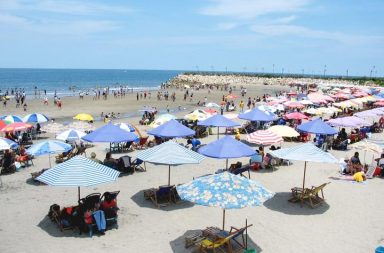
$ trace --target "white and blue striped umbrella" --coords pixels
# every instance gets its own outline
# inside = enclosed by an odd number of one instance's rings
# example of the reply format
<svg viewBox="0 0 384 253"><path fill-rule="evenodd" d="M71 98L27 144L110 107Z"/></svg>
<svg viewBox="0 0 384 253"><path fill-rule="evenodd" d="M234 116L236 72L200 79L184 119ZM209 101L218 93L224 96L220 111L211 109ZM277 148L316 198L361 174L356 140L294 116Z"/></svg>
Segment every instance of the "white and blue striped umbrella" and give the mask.
<svg viewBox="0 0 384 253"><path fill-rule="evenodd" d="M63 132L62 132L56 136L56 139L64 141L73 141L81 139L82 137L86 135L87 134L83 132L75 129L70 129Z"/></svg>
<svg viewBox="0 0 384 253"><path fill-rule="evenodd" d="M0 118L0 119L4 121L7 124L9 124L17 122L23 122L22 118L18 116L14 115L5 115L1 117Z"/></svg>
<svg viewBox="0 0 384 253"><path fill-rule="evenodd" d="M193 164L197 164L201 162L205 157L198 153L186 148L183 146L173 141L169 141L164 143L140 152L137 154L137 158L150 163L156 164L169 165L168 185L170 182L170 166L172 165Z"/></svg>
<svg viewBox="0 0 384 253"><path fill-rule="evenodd" d="M36 156L47 154L51 154L58 153L66 152L72 149L72 146L62 141L48 140L49 141L45 141L34 144L31 147L27 149L27 153Z"/></svg>
<svg viewBox="0 0 384 253"><path fill-rule="evenodd" d="M121 172L119 172L104 165L95 162L89 159L82 156L76 156L46 171L36 179L44 183L52 186L73 187L78 187L78 194L80 200L80 186L92 186L100 184L115 182Z"/></svg>
<svg viewBox="0 0 384 253"><path fill-rule="evenodd" d="M25 122L36 123L40 123L47 122L49 120L48 117L42 114L38 113L32 113L34 114L29 114L24 117L23 120Z"/></svg>
<svg viewBox="0 0 384 253"><path fill-rule="evenodd" d="M0 150L12 149L16 149L18 146L19 145L15 142L6 138L4 138L0 137Z"/></svg>
<svg viewBox="0 0 384 253"><path fill-rule="evenodd" d="M134 129L133 125L124 123L118 123L114 125L121 127L120 128L129 132L135 132L135 127Z"/></svg>

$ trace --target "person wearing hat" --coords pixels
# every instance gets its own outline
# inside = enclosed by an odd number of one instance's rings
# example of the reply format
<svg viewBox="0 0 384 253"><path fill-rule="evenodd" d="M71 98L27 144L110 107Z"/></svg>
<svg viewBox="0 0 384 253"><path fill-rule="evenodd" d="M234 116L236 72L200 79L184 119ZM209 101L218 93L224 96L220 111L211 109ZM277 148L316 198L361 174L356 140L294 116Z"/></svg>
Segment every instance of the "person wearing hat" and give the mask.
<svg viewBox="0 0 384 253"><path fill-rule="evenodd" d="M101 162L100 160L96 158L96 156L95 152L92 152L91 154L91 158L90 159L97 163L98 163L102 164L102 160Z"/></svg>

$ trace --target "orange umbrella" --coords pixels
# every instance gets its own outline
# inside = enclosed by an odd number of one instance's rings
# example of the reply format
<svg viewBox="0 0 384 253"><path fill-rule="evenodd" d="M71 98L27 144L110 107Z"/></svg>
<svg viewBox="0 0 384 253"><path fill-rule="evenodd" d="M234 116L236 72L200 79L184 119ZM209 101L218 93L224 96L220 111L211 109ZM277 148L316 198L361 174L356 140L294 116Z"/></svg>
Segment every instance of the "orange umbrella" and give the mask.
<svg viewBox="0 0 384 253"><path fill-rule="evenodd" d="M21 131L26 130L33 127L33 125L27 123L21 122L16 122L11 124L10 124L2 128L1 129L0 131L4 132L8 132Z"/></svg>
<svg viewBox="0 0 384 253"><path fill-rule="evenodd" d="M7 125L5 123L3 120L0 120L0 130Z"/></svg>

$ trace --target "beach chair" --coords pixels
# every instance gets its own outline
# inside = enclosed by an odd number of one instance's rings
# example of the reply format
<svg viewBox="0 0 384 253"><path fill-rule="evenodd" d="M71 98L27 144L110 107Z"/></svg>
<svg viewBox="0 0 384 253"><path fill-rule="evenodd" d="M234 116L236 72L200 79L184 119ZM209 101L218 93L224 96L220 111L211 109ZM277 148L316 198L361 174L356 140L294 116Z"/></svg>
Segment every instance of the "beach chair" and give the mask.
<svg viewBox="0 0 384 253"><path fill-rule="evenodd" d="M50 206L49 211L47 215L51 220L53 222L57 225L61 232L65 231L66 230L70 230L74 229L74 226L70 223L69 219L66 223L62 218L61 213L60 206L56 204L54 204ZM75 207L70 207L73 208L77 208Z"/></svg>
<svg viewBox="0 0 384 253"><path fill-rule="evenodd" d="M117 170L124 173L134 173L134 168L131 159L131 157L127 155L123 156L121 156L118 160Z"/></svg>
<svg viewBox="0 0 384 253"><path fill-rule="evenodd" d="M292 195L293 195L291 199L288 200L291 202L297 202L304 203L304 201L308 201L309 204L311 208L315 208L321 204L325 201L323 191L324 187L330 183L325 183L317 187L312 186L312 188L305 188L303 192L302 188L296 187L291 189L292 191Z"/></svg>
<svg viewBox="0 0 384 253"><path fill-rule="evenodd" d="M145 165L143 160L136 158L132 163L133 170L136 171L140 171L145 172L146 170ZM144 164L144 168L143 166Z"/></svg>
<svg viewBox="0 0 384 253"><path fill-rule="evenodd" d="M37 172L33 172L31 173L31 177L33 181L40 184L45 184L41 182L36 179L36 178L42 174L47 170L50 168L45 168Z"/></svg>
<svg viewBox="0 0 384 253"><path fill-rule="evenodd" d="M81 199L78 201L79 205L82 209L83 210L88 210L86 209L92 210L95 208L96 204L98 204L100 203L100 199L101 195L100 193L93 193L86 196L86 197Z"/></svg>
<svg viewBox="0 0 384 253"><path fill-rule="evenodd" d="M135 147L137 149L145 149L147 147L147 143L149 136L145 136L147 137L141 137L139 141L140 142L136 144Z"/></svg>
<svg viewBox="0 0 384 253"><path fill-rule="evenodd" d="M247 172L249 180L250 178L250 170L251 166L250 165L246 165L239 168L236 168L229 171L229 172L233 174L242 176L247 178L247 176L243 174Z"/></svg>
<svg viewBox="0 0 384 253"><path fill-rule="evenodd" d="M115 225L116 229L118 227L117 218L117 211L120 209L116 206L115 210L103 210L105 213L105 217L107 224L108 225L106 226ZM117 197L120 192L121 191L115 191L111 192L108 192L110 197L112 200L116 200L116 205L117 203ZM100 201L101 203L105 200L106 192L101 196Z"/></svg>
<svg viewBox="0 0 384 253"><path fill-rule="evenodd" d="M225 252L234 253L231 241L231 239L237 235L237 233L235 232L231 232L233 233L230 233L224 237L217 235L212 236L208 236L204 239L200 241L195 244L201 252L207 253L211 250L213 253L220 252Z"/></svg>
<svg viewBox="0 0 384 253"><path fill-rule="evenodd" d="M172 190L174 187L174 185L168 186L161 186L158 188L152 188L144 191L144 198L153 202L155 206L159 207L158 208L169 205L172 201Z"/></svg>
<svg viewBox="0 0 384 253"><path fill-rule="evenodd" d="M376 170L376 163L374 160L368 167L368 169L366 173L364 174L366 174L366 178L372 179Z"/></svg>

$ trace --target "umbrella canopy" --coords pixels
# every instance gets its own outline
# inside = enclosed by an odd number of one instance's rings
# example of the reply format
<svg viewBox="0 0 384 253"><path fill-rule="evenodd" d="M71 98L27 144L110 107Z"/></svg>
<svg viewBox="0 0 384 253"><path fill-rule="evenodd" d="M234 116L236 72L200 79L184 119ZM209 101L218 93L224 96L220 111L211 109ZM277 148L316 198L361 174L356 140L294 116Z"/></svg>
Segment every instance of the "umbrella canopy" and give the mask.
<svg viewBox="0 0 384 253"><path fill-rule="evenodd" d="M0 130L7 125L5 123L3 120L0 120Z"/></svg>
<svg viewBox="0 0 384 253"><path fill-rule="evenodd" d="M26 115L23 119L23 122L40 123L47 122L49 120L48 117L42 114L38 113L32 113L34 114L30 114Z"/></svg>
<svg viewBox="0 0 384 253"><path fill-rule="evenodd" d="M247 140L248 142L260 145L268 145L278 143L283 141L283 138L279 135L269 130L259 130L247 135Z"/></svg>
<svg viewBox="0 0 384 253"><path fill-rule="evenodd" d="M202 110L194 110L194 111L184 116L184 119L194 121L198 120L199 121L204 120L210 117L211 115Z"/></svg>
<svg viewBox="0 0 384 253"><path fill-rule="evenodd" d="M300 109L305 107L304 106L302 103L295 101L288 101L284 103L284 105L290 108L296 108Z"/></svg>
<svg viewBox="0 0 384 253"><path fill-rule="evenodd" d="M293 147L280 149L279 150L271 151L270 152L272 155L281 159L301 161L305 161L304 171L303 184L303 191L305 186L305 182L306 168L307 162L332 163L338 163L338 160L332 155L318 148L311 143L304 143L306 144L298 145Z"/></svg>
<svg viewBox="0 0 384 253"><path fill-rule="evenodd" d="M185 164L197 164L201 162L205 157L196 152L186 148L183 146L173 141L169 141L164 143L163 143L154 147L142 151L137 154L137 158L149 163L158 164L169 165L168 185L170 183L170 166L180 165Z"/></svg>
<svg viewBox="0 0 384 253"><path fill-rule="evenodd" d="M126 131L117 126L116 126L111 123L109 123L105 125L86 135L81 138L84 140L90 142L106 142L110 143L115 142L126 142L135 141L139 138L135 133Z"/></svg>
<svg viewBox="0 0 384 253"><path fill-rule="evenodd" d="M215 115L203 121L198 122L197 125L205 126L224 127L231 127L240 126L240 124L231 120L226 117L222 115L218 114L219 115Z"/></svg>
<svg viewBox="0 0 384 253"><path fill-rule="evenodd" d="M316 119L302 124L297 127L298 130L304 132L316 134L329 135L333 135L338 133L339 132L320 119Z"/></svg>
<svg viewBox="0 0 384 253"><path fill-rule="evenodd" d="M285 115L284 117L287 119L293 119L297 120L302 119L308 119L308 115L307 117L305 114L298 112L295 112L286 114Z"/></svg>
<svg viewBox="0 0 384 253"><path fill-rule="evenodd" d="M229 119L234 120L235 119L239 119L238 116L238 114L234 113L226 113L228 114L224 114L223 116Z"/></svg>
<svg viewBox="0 0 384 253"><path fill-rule="evenodd" d="M221 159L235 158L251 156L257 153L247 145L229 136L224 136L224 137L199 148L198 151L199 153L209 157Z"/></svg>
<svg viewBox="0 0 384 253"><path fill-rule="evenodd" d="M354 113L354 117L355 116L362 118L373 118L378 117L377 111L373 110L367 110L365 111Z"/></svg>
<svg viewBox="0 0 384 253"><path fill-rule="evenodd" d="M21 122L14 122L16 123L12 123L8 125L7 125L0 130L0 131L5 132L23 131L29 129L33 127L32 125L27 123Z"/></svg>
<svg viewBox="0 0 384 253"><path fill-rule="evenodd" d="M49 141L44 141L34 144L29 148L25 151L29 154L36 156L47 154L51 154L58 153L66 152L72 149L72 146L62 141L48 140Z"/></svg>
<svg viewBox="0 0 384 253"><path fill-rule="evenodd" d="M148 134L160 137L172 138L177 137L182 137L191 136L195 135L195 131L185 126L174 119L169 121L164 124L157 127L149 131L148 130Z"/></svg>
<svg viewBox="0 0 384 253"><path fill-rule="evenodd" d="M217 111L215 109L211 108L207 108L203 110L205 111L204 112L210 115L216 115L217 113Z"/></svg>
<svg viewBox="0 0 384 253"><path fill-rule="evenodd" d="M64 141L73 141L81 139L82 137L86 135L87 134L83 132L78 130L73 129L69 129L61 133L56 136L56 139Z"/></svg>
<svg viewBox="0 0 384 253"><path fill-rule="evenodd" d="M209 102L211 103L207 103L205 106L205 107L212 108L220 108L220 105L216 104L217 103Z"/></svg>
<svg viewBox="0 0 384 253"><path fill-rule="evenodd" d="M275 126L271 126L268 130L275 133L276 134L282 137L296 137L300 135L296 130L291 127L283 125L273 125Z"/></svg>
<svg viewBox="0 0 384 253"><path fill-rule="evenodd" d="M277 116L274 114L270 112L266 111L265 112L255 108L249 112L240 114L239 115L238 117L241 119L249 120L250 121L263 121L267 122L269 121L273 121L277 119Z"/></svg>
<svg viewBox="0 0 384 253"><path fill-rule="evenodd" d="M357 127L370 126L371 124L363 119L355 116L351 116L347 117L343 117L332 119L326 122L329 124L329 125L339 127Z"/></svg>
<svg viewBox="0 0 384 253"><path fill-rule="evenodd" d="M258 182L226 172L217 174L198 178L188 183L175 187L181 199L189 201L199 205L214 207L218 207L223 209L223 230L225 223L225 209L237 209L254 206L260 206L267 200L273 197L274 193L266 189Z"/></svg>
<svg viewBox="0 0 384 253"><path fill-rule="evenodd" d="M366 141L368 140L363 140L349 145L350 148L367 151L372 151L378 154L381 154L383 151L383 147L378 144L374 142Z"/></svg>
<svg viewBox="0 0 384 253"><path fill-rule="evenodd" d="M131 132L135 132L135 127L133 125L124 123L119 123L115 124L115 125L126 131Z"/></svg>
<svg viewBox="0 0 384 253"><path fill-rule="evenodd" d="M7 125L8 124L19 122L23 122L23 119L21 117L14 115L6 115L1 117L0 118L0 119L4 121Z"/></svg>
<svg viewBox="0 0 384 253"><path fill-rule="evenodd" d="M311 105L314 103L312 101L305 99L303 100L301 100L298 102L304 105Z"/></svg>
<svg viewBox="0 0 384 253"><path fill-rule="evenodd" d="M177 119L175 118L177 117L171 114L163 114L161 115L149 125L152 127L157 127L173 119Z"/></svg>
<svg viewBox="0 0 384 253"><path fill-rule="evenodd" d="M94 121L94 119L92 115L85 113L80 113L78 114L72 118L75 119L83 121Z"/></svg>
<svg viewBox="0 0 384 253"><path fill-rule="evenodd" d="M66 128L63 124L57 123L48 123L50 124L43 125L41 128L41 130L48 133L52 133L56 134L61 132L65 130L66 130Z"/></svg>
<svg viewBox="0 0 384 253"><path fill-rule="evenodd" d="M68 125L68 128L80 130L78 131L92 131L96 129L95 126L87 122L79 121L75 122L74 122Z"/></svg>
<svg viewBox="0 0 384 253"><path fill-rule="evenodd" d="M120 173L119 172L101 164L95 162L89 159L82 156L76 156L46 171L36 179L46 184L53 186L61 186L78 187L79 198L80 200L80 186L91 186L106 183L115 182Z"/></svg>
<svg viewBox="0 0 384 253"><path fill-rule="evenodd" d="M379 102L375 102L374 105L379 106L384 106L384 101L377 101Z"/></svg>
<svg viewBox="0 0 384 253"><path fill-rule="evenodd" d="M310 108L304 111L305 113L314 115L318 113L318 111L314 108Z"/></svg>
<svg viewBox="0 0 384 253"><path fill-rule="evenodd" d="M0 150L12 149L16 149L19 145L15 142L6 138L0 137Z"/></svg>

